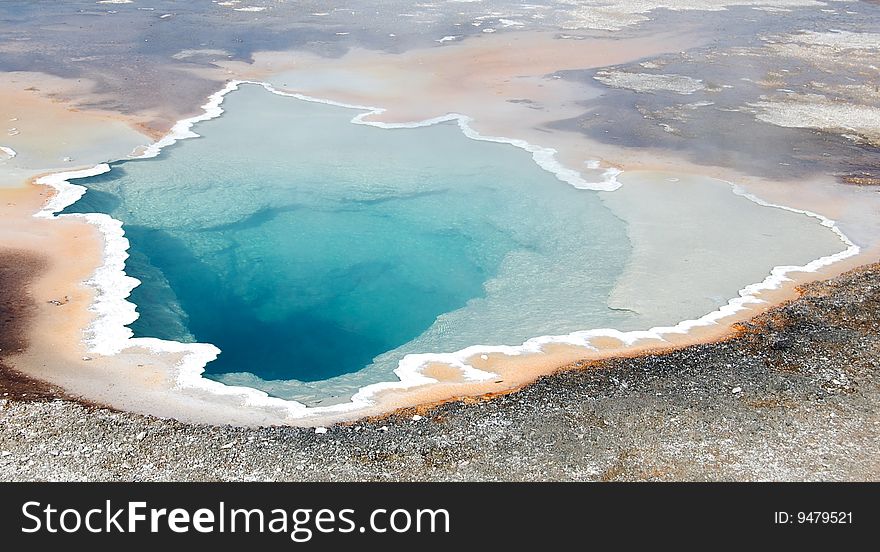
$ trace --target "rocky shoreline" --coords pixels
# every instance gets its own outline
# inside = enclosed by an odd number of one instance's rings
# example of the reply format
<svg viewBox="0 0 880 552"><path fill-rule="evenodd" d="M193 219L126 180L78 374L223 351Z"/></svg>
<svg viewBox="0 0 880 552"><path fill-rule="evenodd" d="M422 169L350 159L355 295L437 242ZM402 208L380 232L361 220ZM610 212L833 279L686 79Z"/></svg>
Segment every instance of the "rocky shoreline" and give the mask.
<svg viewBox="0 0 880 552"><path fill-rule="evenodd" d="M574 365L511 394L398 412L388 417L332 427L325 432L298 428L274 427L256 429L194 425L105 409L57 397L57 391L22 377L0 365L0 480L334 480L880 480L880 264L873 264L827 281L805 286L801 297L751 320L728 340L657 354Z"/></svg>

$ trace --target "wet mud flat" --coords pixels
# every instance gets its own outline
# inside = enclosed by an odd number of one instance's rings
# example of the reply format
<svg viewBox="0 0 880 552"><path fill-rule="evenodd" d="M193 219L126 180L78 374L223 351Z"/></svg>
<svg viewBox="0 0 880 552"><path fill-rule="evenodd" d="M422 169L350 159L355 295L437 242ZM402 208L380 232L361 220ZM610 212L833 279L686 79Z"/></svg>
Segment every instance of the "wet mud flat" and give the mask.
<svg viewBox="0 0 880 552"><path fill-rule="evenodd" d="M873 264L828 281L805 285L802 296L742 325L736 335L722 342L684 348L663 354L571 365L568 370L501 397L457 401L399 412L383 418L327 428L327 432L295 428L243 428L192 425L82 405L68 400L30 401L0 398L0 477L9 480L607 480L877 480L880 471L880 264Z"/></svg>

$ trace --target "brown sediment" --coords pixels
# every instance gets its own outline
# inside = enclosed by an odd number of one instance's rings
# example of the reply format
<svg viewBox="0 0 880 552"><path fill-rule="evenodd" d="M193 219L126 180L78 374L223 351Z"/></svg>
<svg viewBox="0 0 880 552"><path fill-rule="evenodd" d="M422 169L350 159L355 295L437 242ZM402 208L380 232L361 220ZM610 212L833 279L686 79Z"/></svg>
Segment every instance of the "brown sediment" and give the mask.
<svg viewBox="0 0 880 552"><path fill-rule="evenodd" d="M840 176L840 179L843 183L858 186L880 186L880 176L876 176L865 174L852 174Z"/></svg>
<svg viewBox="0 0 880 552"><path fill-rule="evenodd" d="M46 400L64 395L59 388L26 376L10 367L5 361L6 357L23 351L28 346L28 332L33 320L36 309L35 303L29 292L29 287L35 278L46 269L46 260L26 251L3 249L0 253L0 397L17 400Z"/></svg>
<svg viewBox="0 0 880 552"><path fill-rule="evenodd" d="M167 135L173 125L163 120L155 120L151 121L133 121L129 124L139 132L150 138L154 141L157 141Z"/></svg>
<svg viewBox="0 0 880 552"><path fill-rule="evenodd" d="M93 316L88 307L94 300L92 290L83 285L101 263L103 241L98 230L86 221L77 219L51 220L32 216L56 193L52 188L35 182L39 175L28 177L20 186L0 189L0 233L4 248L0 257L3 279L2 286L4 315L0 356L1 372L0 394L8 393L4 398L39 400L62 398L90 406L100 404L101 400L85 399L52 376L54 371L75 370L77 361L83 357L83 333ZM44 355L36 362L27 361L35 351L53 351L53 356Z"/></svg>
<svg viewBox="0 0 880 552"><path fill-rule="evenodd" d="M46 269L46 260L24 251L4 249L0 251L0 311L0 354L4 355L21 350L27 345L27 326L31 321L35 312L35 305L29 293L28 288L32 281Z"/></svg>

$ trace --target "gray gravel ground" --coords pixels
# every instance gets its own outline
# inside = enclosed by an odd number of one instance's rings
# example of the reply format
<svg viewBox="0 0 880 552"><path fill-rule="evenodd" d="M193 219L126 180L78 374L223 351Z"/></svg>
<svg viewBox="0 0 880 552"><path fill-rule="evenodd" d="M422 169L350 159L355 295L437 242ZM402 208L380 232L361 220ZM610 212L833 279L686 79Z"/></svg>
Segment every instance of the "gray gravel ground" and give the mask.
<svg viewBox="0 0 880 552"><path fill-rule="evenodd" d="M83 405L36 391L22 398L11 386L0 392L0 438L0 480L878 480L880 474L880 265L873 265L806 288L803 297L744 324L738 336L724 342L690 347L665 354L571 366L569 371L543 379L515 393L487 400L469 400L330 429L324 434L294 427L253 429L191 425Z"/></svg>

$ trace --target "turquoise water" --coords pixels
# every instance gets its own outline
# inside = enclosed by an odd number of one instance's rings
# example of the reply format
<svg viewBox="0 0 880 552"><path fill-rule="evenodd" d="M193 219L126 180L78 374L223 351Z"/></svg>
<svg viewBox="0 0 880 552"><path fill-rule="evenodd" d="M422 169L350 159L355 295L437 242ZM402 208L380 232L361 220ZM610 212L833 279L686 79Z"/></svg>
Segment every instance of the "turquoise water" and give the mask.
<svg viewBox="0 0 880 552"><path fill-rule="evenodd" d="M202 138L179 141L155 158L114 163L110 173L76 181L89 189L67 212L105 212L122 221L132 248L126 271L143 282L131 295L141 317L131 326L137 336L215 343L223 353L205 369L208 377L260 387L274 395L311 402L352 392L364 384L388 379L398 360L407 352L450 352L473 344L518 344L530 337L597 327L633 327L633 314L607 308L608 297L631 252L624 225L601 203L595 192L574 189L538 167L527 153L509 145L469 140L453 122L423 128L386 130L349 123L357 111L277 96L252 85L226 96L223 116L195 126Z"/></svg>

